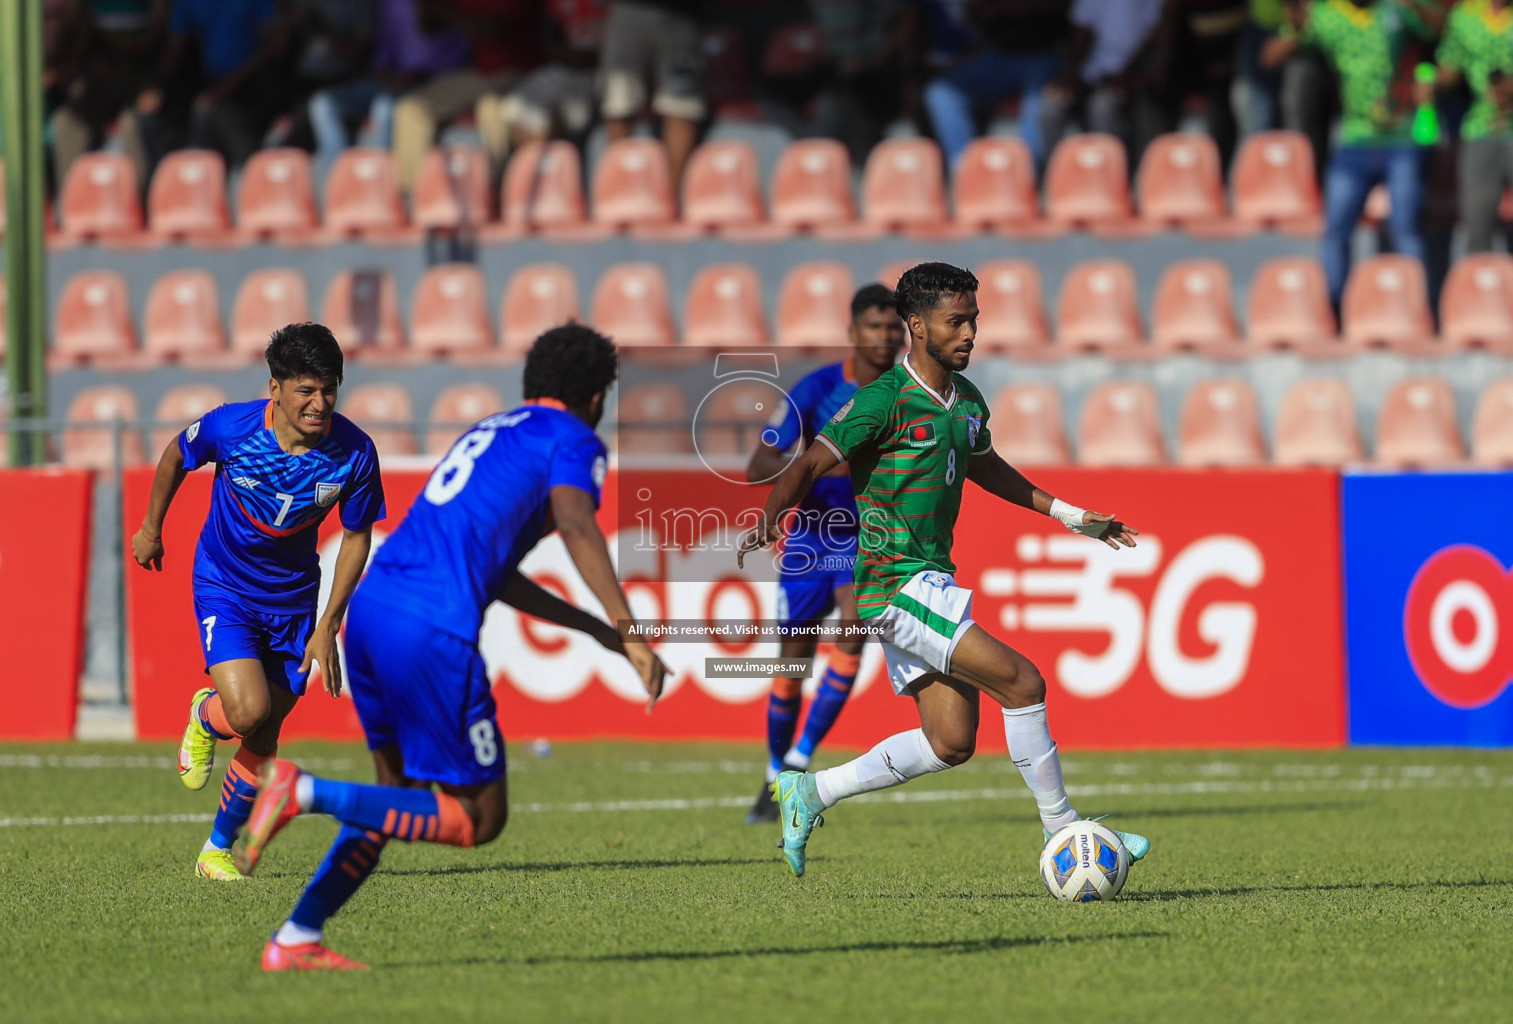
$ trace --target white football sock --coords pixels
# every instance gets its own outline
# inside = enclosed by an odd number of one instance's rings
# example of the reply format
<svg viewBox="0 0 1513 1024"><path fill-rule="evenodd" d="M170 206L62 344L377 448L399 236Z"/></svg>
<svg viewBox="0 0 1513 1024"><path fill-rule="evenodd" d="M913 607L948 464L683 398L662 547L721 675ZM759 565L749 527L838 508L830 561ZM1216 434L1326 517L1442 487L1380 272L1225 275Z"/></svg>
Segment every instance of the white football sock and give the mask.
<svg viewBox="0 0 1513 1024"><path fill-rule="evenodd" d="M312 805L314 788L314 777L307 773L301 773L295 784L295 799L298 806L302 811L307 810Z"/></svg>
<svg viewBox="0 0 1513 1024"><path fill-rule="evenodd" d="M812 758L803 755L795 748L787 753L784 758L784 767L799 770L807 770Z"/></svg>
<svg viewBox="0 0 1513 1024"><path fill-rule="evenodd" d="M220 849L230 849L221 847L212 839L207 839L202 848L202 853Z"/></svg>
<svg viewBox="0 0 1513 1024"><path fill-rule="evenodd" d="M952 766L937 758L922 728L889 736L865 754L840 766L818 772L815 777L818 794L827 808L842 799L862 793L890 788L922 775L942 771Z"/></svg>
<svg viewBox="0 0 1513 1024"><path fill-rule="evenodd" d="M1053 831L1079 819L1078 813L1072 808L1065 787L1057 749L1049 731L1044 702L1026 707L1003 710L1006 737L1010 754L1036 801L1043 825Z"/></svg>
<svg viewBox="0 0 1513 1024"><path fill-rule="evenodd" d="M275 935L275 941L279 944L285 946L299 945L322 941L323 933L319 930L306 928L291 921L286 921Z"/></svg>

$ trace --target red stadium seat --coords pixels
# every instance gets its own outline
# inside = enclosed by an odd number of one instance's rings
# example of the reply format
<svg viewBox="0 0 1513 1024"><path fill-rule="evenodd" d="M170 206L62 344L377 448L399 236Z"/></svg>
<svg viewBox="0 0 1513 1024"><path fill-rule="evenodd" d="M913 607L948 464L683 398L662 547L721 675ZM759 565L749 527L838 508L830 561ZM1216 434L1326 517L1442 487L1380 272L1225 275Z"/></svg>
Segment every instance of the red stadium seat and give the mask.
<svg viewBox="0 0 1513 1024"><path fill-rule="evenodd" d="M1017 466L1066 465L1071 463L1070 451L1064 430L1061 399L1055 388L1045 383L1028 383L1004 387L992 401L992 417L990 426L994 448L1007 462Z"/></svg>
<svg viewBox="0 0 1513 1024"><path fill-rule="evenodd" d="M324 225L328 234L342 238L360 235L368 241L396 241L405 236L406 221L393 156L389 150L375 147L352 147L342 152L333 164L327 176L324 197Z"/></svg>
<svg viewBox="0 0 1513 1024"><path fill-rule="evenodd" d="M462 147L435 147L426 155L418 173L412 198L413 222L416 227L426 230L454 231L466 227L476 229L489 221L491 200L490 169L487 155L482 149Z"/></svg>
<svg viewBox="0 0 1513 1024"><path fill-rule="evenodd" d="M61 236L70 241L136 242L143 229L143 214L136 170L131 158L122 153L98 152L85 153L73 163L63 184L60 202Z"/></svg>
<svg viewBox="0 0 1513 1024"><path fill-rule="evenodd" d="M626 387L618 397L616 412L615 448L622 455L658 455L691 453L693 449L691 429L691 411L682 390L676 385L668 383L649 383Z"/></svg>
<svg viewBox="0 0 1513 1024"><path fill-rule="evenodd" d="M1041 218L1033 157L1022 139L997 136L985 136L971 142L958 159L952 175L956 223L973 230L997 230L1013 233L1031 228L1043 231L1045 223Z"/></svg>
<svg viewBox="0 0 1513 1024"><path fill-rule="evenodd" d="M1303 134L1291 131L1259 132L1245 139L1237 154L1232 173L1234 217L1260 228L1275 228L1315 233L1322 227L1322 204L1311 146Z"/></svg>
<svg viewBox="0 0 1513 1024"><path fill-rule="evenodd" d="M765 219L761 191L760 174L755 150L749 143L738 141L707 142L696 149L689 160L682 187L684 223L700 230L717 230L750 228L762 225Z"/></svg>
<svg viewBox="0 0 1513 1024"><path fill-rule="evenodd" d="M227 402L227 394L219 387L212 384L185 384L171 388L164 394L155 411L154 418L161 425L151 433L149 454L155 458L174 440L179 432L209 411Z"/></svg>
<svg viewBox="0 0 1513 1024"><path fill-rule="evenodd" d="M1513 351L1513 255L1486 253L1465 256L1452 267L1446 280L1441 297L1441 331L1445 342L1454 347L1483 346L1507 352Z"/></svg>
<svg viewBox="0 0 1513 1024"><path fill-rule="evenodd" d="M357 423L372 439L381 457L417 455L414 427L415 413L411 394L404 386L395 384L368 384L354 387L342 393L339 400L339 408L343 415Z"/></svg>
<svg viewBox="0 0 1513 1024"><path fill-rule="evenodd" d="M62 447L62 461L65 466L109 471L118 465L115 424L134 423L141 418L135 394L129 388L113 385L103 385L84 389L77 393L69 404L65 416L66 422L86 425L64 429ZM119 466L137 466L145 461L142 437L138 429L120 430Z"/></svg>
<svg viewBox="0 0 1513 1024"><path fill-rule="evenodd" d="M518 148L510 158L505 174L501 197L501 216L506 227L516 232L582 230L587 219L581 162L577 149L572 143L560 140L545 143L532 142Z"/></svg>
<svg viewBox="0 0 1513 1024"><path fill-rule="evenodd" d="M580 318L576 280L571 268L558 264L537 264L523 267L510 277L501 304L499 318L502 344L506 351L523 354L544 331Z"/></svg>
<svg viewBox="0 0 1513 1024"><path fill-rule="evenodd" d="M866 222L886 230L910 229L923 232L940 232L946 228L949 218L946 206L943 162L939 147L933 140L918 138L885 139L872 149L867 159L862 186L864 217Z"/></svg>
<svg viewBox="0 0 1513 1024"><path fill-rule="evenodd" d="M1048 218L1061 224L1094 227L1126 225L1132 218L1127 162L1123 145L1115 136L1090 133L1065 137L1053 152L1045 175L1045 195Z"/></svg>
<svg viewBox="0 0 1513 1024"><path fill-rule="evenodd" d="M153 175L148 198L148 218L150 233L165 240L218 243L227 240L231 234L226 189L226 165L220 154L209 150L182 150L166 155Z"/></svg>
<svg viewBox="0 0 1513 1024"><path fill-rule="evenodd" d="M781 345L840 346L847 344L851 301L854 290L851 273L844 263L806 263L794 266L785 278L779 295L777 309L777 343Z"/></svg>
<svg viewBox="0 0 1513 1024"><path fill-rule="evenodd" d="M1255 395L1245 380L1207 380L1196 384L1188 393L1182 407L1178 431L1179 463L1189 466L1246 466L1266 463L1266 453Z"/></svg>
<svg viewBox="0 0 1513 1024"><path fill-rule="evenodd" d="M1247 338L1251 345L1266 348L1292 348L1307 352L1322 352L1339 348L1335 318L1332 310L1323 268L1316 259L1305 257L1284 257L1263 263L1252 279L1247 308Z"/></svg>
<svg viewBox="0 0 1513 1024"><path fill-rule="evenodd" d="M592 196L592 217L596 223L616 229L669 225L676 217L667 153L662 143L655 139L631 137L612 142L601 155L593 171Z"/></svg>
<svg viewBox="0 0 1513 1024"><path fill-rule="evenodd" d="M1016 354L1042 353L1048 345L1051 335L1045 314L1041 277L1037 266L1029 260L995 260L981 265L976 272L980 283L977 295L979 314L976 344L986 349L1003 349Z"/></svg>
<svg viewBox="0 0 1513 1024"><path fill-rule="evenodd" d="M1313 465L1336 466L1363 461L1365 454L1357 425L1355 408L1349 389L1338 380L1300 380L1285 393L1277 420L1275 434L1275 463L1286 466Z"/></svg>
<svg viewBox="0 0 1513 1024"><path fill-rule="evenodd" d="M1173 133L1159 136L1150 143L1141 160L1137 183L1139 214L1142 220L1164 227L1210 227L1224 220L1226 214L1222 171L1218 148L1211 136L1195 133Z"/></svg>
<svg viewBox="0 0 1513 1024"><path fill-rule="evenodd" d="M261 358L273 332L289 324L309 322L311 314L304 275L298 271L285 268L271 268L253 272L243 280L236 295L231 316L231 347L233 351L254 359Z"/></svg>
<svg viewBox="0 0 1513 1024"><path fill-rule="evenodd" d="M448 354L487 354L494 346L495 336L487 308L487 287L482 270L474 264L449 263L432 266L421 277L412 296L410 340L414 349L429 356Z"/></svg>
<svg viewBox="0 0 1513 1024"><path fill-rule="evenodd" d="M881 268L876 280L890 289L896 289L898 281L905 272L915 266L918 261L910 260L892 262Z"/></svg>
<svg viewBox="0 0 1513 1024"><path fill-rule="evenodd" d="M775 167L772 186L772 221L794 230L813 230L819 228L839 228L854 224L856 216L851 187L849 155L842 143L829 139L807 139L792 143L784 150Z"/></svg>
<svg viewBox="0 0 1513 1024"><path fill-rule="evenodd" d="M405 347L405 330L400 314L395 280L388 271L373 269L347 269L336 274L328 284L322 308L321 322L330 329L348 356L378 354L399 355Z"/></svg>
<svg viewBox="0 0 1513 1024"><path fill-rule="evenodd" d="M1350 272L1341 305L1344 340L1353 347L1390 347L1412 352L1423 349L1434 338L1434 327L1428 299L1427 285L1422 263L1415 258L1394 254L1381 254L1358 263Z"/></svg>
<svg viewBox="0 0 1513 1024"><path fill-rule="evenodd" d="M1233 306L1232 285L1227 266L1220 260L1201 259L1185 261L1170 265L1164 273L1157 290L1152 311L1152 339L1161 349L1193 349L1218 353L1233 349L1240 336Z"/></svg>
<svg viewBox="0 0 1513 1024"><path fill-rule="evenodd" d="M218 289L215 277L209 271L193 269L169 272L158 278L148 295L143 320L143 350L158 359L196 360L205 359L224 364L228 355L226 339L219 313Z"/></svg>
<svg viewBox="0 0 1513 1024"><path fill-rule="evenodd" d="M317 227L317 216L313 178L309 155L303 150L292 148L276 148L258 151L251 156L243 168L237 198L237 231L247 238L267 238L286 243L297 243L313 240Z"/></svg>
<svg viewBox="0 0 1513 1024"><path fill-rule="evenodd" d="M1476 410L1472 430L1472 459L1477 465L1506 468L1513 467L1513 378L1504 378L1492 383L1483 391Z"/></svg>
<svg viewBox="0 0 1513 1024"><path fill-rule="evenodd" d="M1121 260L1107 259L1088 261L1074 266L1062 283L1057 306L1056 345L1071 350L1116 349L1143 343L1144 331L1137 303L1135 275L1131 267Z"/></svg>
<svg viewBox="0 0 1513 1024"><path fill-rule="evenodd" d="M736 263L709 266L700 271L690 287L683 318L685 344L705 347L760 345L768 343L769 337L762 305L761 282L755 270L748 265Z"/></svg>
<svg viewBox="0 0 1513 1024"><path fill-rule="evenodd" d="M621 264L607 269L596 286L592 303L591 322L618 345L664 346L677 344L677 336L670 310L666 276L659 265L647 262Z"/></svg>
<svg viewBox="0 0 1513 1024"><path fill-rule="evenodd" d="M429 418L430 428L426 435L426 454L444 454L469 426L486 417L505 410L504 398L496 387L479 383L467 383L450 386L439 394L432 406Z"/></svg>
<svg viewBox="0 0 1513 1024"><path fill-rule="evenodd" d="M138 354L137 335L133 324L126 281L120 274L110 271L86 271L73 276L64 286L56 312L54 347L49 359L49 366L54 369L64 369L86 361L119 367L131 363Z"/></svg>
<svg viewBox="0 0 1513 1024"><path fill-rule="evenodd" d="M756 449L762 432L772 417L774 389L765 382L749 378L739 378L714 388L699 413L696 448L702 456L737 456L743 459Z"/></svg>
<svg viewBox="0 0 1513 1024"><path fill-rule="evenodd" d="M1401 380L1389 390L1378 413L1376 461L1379 465L1403 468L1434 468L1454 466L1465 460L1465 446L1456 418L1454 397L1449 385L1440 378L1420 377Z"/></svg>
<svg viewBox="0 0 1513 1024"><path fill-rule="evenodd" d="M1084 402L1079 427L1079 463L1088 466L1142 466L1159 465L1166 461L1165 448L1161 433L1156 394L1149 385L1136 381L1114 381L1096 386Z"/></svg>

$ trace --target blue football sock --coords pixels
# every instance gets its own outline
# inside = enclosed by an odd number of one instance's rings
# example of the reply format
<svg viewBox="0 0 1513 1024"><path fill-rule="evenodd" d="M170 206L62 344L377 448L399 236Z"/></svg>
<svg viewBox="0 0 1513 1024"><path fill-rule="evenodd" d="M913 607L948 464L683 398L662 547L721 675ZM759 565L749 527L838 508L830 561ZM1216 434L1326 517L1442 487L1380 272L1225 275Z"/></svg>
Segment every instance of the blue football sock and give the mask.
<svg viewBox="0 0 1513 1024"><path fill-rule="evenodd" d="M322 931L325 922L343 906L376 868L386 838L378 833L344 824L325 859L306 888L289 918L296 925L317 932Z"/></svg>
<svg viewBox="0 0 1513 1024"><path fill-rule="evenodd" d="M797 691L791 698L780 696L776 687L769 697L767 713L767 739L769 752L770 766L773 771L782 771L784 758L790 750L797 728L797 723L802 697Z"/></svg>
<svg viewBox="0 0 1513 1024"><path fill-rule="evenodd" d="M230 849L238 832L250 816L258 791L257 770L263 760L242 750L229 765L224 780L218 809L213 823L210 843L222 849Z"/></svg>
<svg viewBox="0 0 1513 1024"><path fill-rule="evenodd" d="M843 675L828 669L811 704L804 727L795 752L806 764L813 755L815 750L834 725L851 692L855 675Z"/></svg>
<svg viewBox="0 0 1513 1024"><path fill-rule="evenodd" d="M408 840L436 838L440 823L440 809L437 795L429 789L393 787L339 781L313 777L311 805L302 810L330 815L350 826Z"/></svg>

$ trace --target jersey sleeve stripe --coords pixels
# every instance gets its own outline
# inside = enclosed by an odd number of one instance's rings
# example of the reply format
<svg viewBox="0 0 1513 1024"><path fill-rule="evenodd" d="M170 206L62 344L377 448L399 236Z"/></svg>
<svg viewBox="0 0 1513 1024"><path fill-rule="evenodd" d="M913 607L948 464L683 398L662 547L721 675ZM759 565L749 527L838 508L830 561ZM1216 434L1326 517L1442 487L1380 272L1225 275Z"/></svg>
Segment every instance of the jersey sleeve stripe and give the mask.
<svg viewBox="0 0 1513 1024"><path fill-rule="evenodd" d="M816 440L823 443L827 447L842 461L846 461L846 456L838 447L835 442L823 434L816 435Z"/></svg>

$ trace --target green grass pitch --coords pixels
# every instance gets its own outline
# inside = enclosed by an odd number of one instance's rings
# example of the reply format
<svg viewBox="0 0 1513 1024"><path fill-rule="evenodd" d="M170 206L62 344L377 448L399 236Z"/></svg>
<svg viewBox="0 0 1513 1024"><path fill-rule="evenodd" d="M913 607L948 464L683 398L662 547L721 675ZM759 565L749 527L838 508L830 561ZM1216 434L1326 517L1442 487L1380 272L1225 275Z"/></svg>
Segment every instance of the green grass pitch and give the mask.
<svg viewBox="0 0 1513 1024"><path fill-rule="evenodd" d="M1115 903L1070 906L1048 898L1037 875L1038 822L1013 765L998 756L834 809L813 839L808 877L792 879L775 849L776 830L742 823L760 771L756 746L562 744L545 757L511 746L512 821L499 841L476 851L391 843L377 874L327 930L331 946L374 966L364 975L262 975L260 947L291 906L337 828L328 818L296 822L272 848L255 879L236 886L197 880L191 868L219 794L219 772L200 794L182 789L164 745L0 746L0 1021L426 1021L885 1021L1101 1019L1123 1021L1439 1021L1505 1019L1513 992L1513 758L1496 750L1067 754L1068 780L1080 809L1152 836L1154 848ZM368 757L357 745L300 744L285 752L334 776L371 779Z"/></svg>

